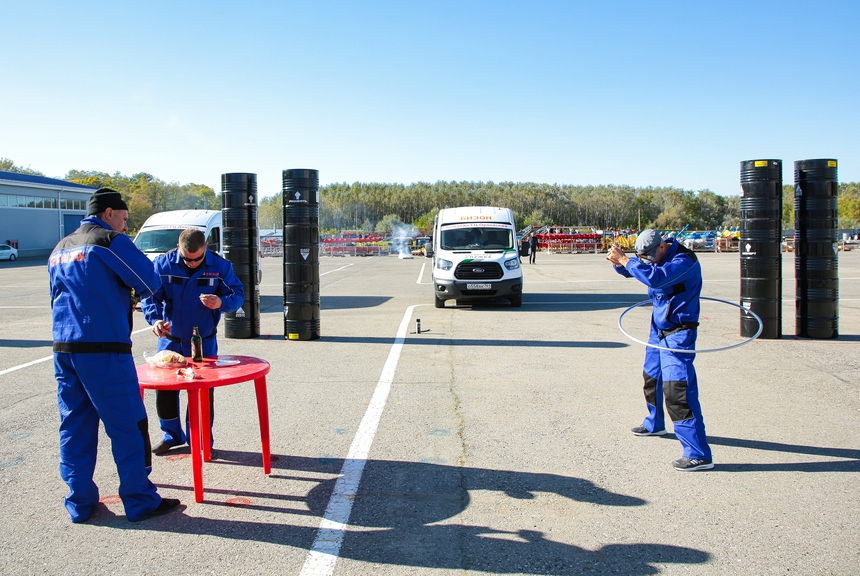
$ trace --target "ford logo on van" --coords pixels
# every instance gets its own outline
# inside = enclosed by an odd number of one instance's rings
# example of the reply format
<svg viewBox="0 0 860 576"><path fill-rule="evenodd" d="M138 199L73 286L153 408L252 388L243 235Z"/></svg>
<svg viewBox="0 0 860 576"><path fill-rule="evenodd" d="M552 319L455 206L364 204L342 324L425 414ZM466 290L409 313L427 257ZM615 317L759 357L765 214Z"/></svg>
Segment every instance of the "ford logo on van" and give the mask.
<svg viewBox="0 0 860 576"><path fill-rule="evenodd" d="M477 268L477 267L473 269L475 273L482 273L486 271L482 268Z"/></svg>

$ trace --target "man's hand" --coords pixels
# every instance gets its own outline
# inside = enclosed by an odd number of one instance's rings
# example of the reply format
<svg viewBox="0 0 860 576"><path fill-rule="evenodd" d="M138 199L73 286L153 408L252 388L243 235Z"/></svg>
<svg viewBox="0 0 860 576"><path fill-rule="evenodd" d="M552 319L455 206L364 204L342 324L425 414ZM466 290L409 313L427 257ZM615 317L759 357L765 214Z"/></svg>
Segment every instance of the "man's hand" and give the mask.
<svg viewBox="0 0 860 576"><path fill-rule="evenodd" d="M221 307L222 302L219 296L212 294L201 294L200 299L201 303L206 307L212 309L217 309Z"/></svg>
<svg viewBox="0 0 860 576"><path fill-rule="evenodd" d="M619 266L626 266L629 259L624 253L620 246L616 242L610 249L605 259L609 261L613 264Z"/></svg>
<svg viewBox="0 0 860 576"><path fill-rule="evenodd" d="M152 329L153 333L159 338L164 337L164 335L170 333L170 323L163 320L157 320Z"/></svg>

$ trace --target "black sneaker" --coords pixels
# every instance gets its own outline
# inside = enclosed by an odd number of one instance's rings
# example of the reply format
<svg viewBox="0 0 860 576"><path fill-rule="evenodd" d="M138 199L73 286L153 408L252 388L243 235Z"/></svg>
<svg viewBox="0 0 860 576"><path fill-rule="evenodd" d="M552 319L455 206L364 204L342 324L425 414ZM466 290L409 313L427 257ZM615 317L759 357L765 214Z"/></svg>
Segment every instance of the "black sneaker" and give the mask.
<svg viewBox="0 0 860 576"><path fill-rule="evenodd" d="M159 505L150 513L136 520L130 520L133 522L139 522L163 515L168 513L180 506L180 499L163 498Z"/></svg>
<svg viewBox="0 0 860 576"><path fill-rule="evenodd" d="M660 436L668 434L665 428L657 431L650 431L642 426L638 426L631 429L633 434L639 436Z"/></svg>
<svg viewBox="0 0 860 576"><path fill-rule="evenodd" d="M703 460L683 457L673 462L673 466L676 470L683 471L694 471L712 469L714 466L712 460Z"/></svg>
<svg viewBox="0 0 860 576"><path fill-rule="evenodd" d="M159 456L166 454L173 448L184 445L186 443L175 444L171 443L161 440L152 448L152 453Z"/></svg>

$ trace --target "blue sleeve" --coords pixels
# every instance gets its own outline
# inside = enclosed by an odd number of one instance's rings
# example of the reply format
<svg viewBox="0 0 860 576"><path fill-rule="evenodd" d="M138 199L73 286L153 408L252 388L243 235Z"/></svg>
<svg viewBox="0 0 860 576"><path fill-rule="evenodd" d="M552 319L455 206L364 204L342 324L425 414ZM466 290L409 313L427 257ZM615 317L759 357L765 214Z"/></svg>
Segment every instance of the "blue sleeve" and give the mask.
<svg viewBox="0 0 860 576"><path fill-rule="evenodd" d="M109 247L109 257L105 258L105 264L111 268L128 287L134 289L135 293L142 298L148 297L161 287L161 281L156 273L152 261L135 246L130 238L123 234L118 234L112 240Z"/></svg>
<svg viewBox="0 0 860 576"><path fill-rule="evenodd" d="M658 289L671 286L683 280L691 271L696 262L684 254L677 254L669 261L658 265L641 263L638 259L630 259L625 267L628 274L652 289Z"/></svg>
<svg viewBox="0 0 860 576"><path fill-rule="evenodd" d="M148 324L153 326L157 320L164 320L164 303L166 299L166 293L163 284L160 282L157 290L152 295L142 299L141 304L141 309ZM156 259L154 267L156 272L160 279L160 260L164 256L160 256Z"/></svg>
<svg viewBox="0 0 860 576"><path fill-rule="evenodd" d="M224 261L225 268L222 272L222 281L219 285L216 294L220 297L222 302L220 309L222 313L230 313L239 309L244 304L244 286L235 274L231 262Z"/></svg>
<svg viewBox="0 0 860 576"><path fill-rule="evenodd" d="M613 263L613 267L617 273L623 276L629 278L633 276L628 272L624 266L621 266L615 265ZM632 259L628 262L628 264L634 260Z"/></svg>

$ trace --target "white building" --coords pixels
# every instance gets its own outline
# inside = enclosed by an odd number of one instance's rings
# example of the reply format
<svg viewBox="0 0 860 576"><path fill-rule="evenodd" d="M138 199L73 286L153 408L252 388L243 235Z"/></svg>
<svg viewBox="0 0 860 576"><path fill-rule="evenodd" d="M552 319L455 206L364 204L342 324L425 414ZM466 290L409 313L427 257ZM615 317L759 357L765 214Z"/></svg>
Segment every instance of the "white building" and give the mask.
<svg viewBox="0 0 860 576"><path fill-rule="evenodd" d="M20 258L48 256L60 239L77 229L81 220L86 216L87 204L96 188L46 177L0 171L0 243L17 244Z"/></svg>

